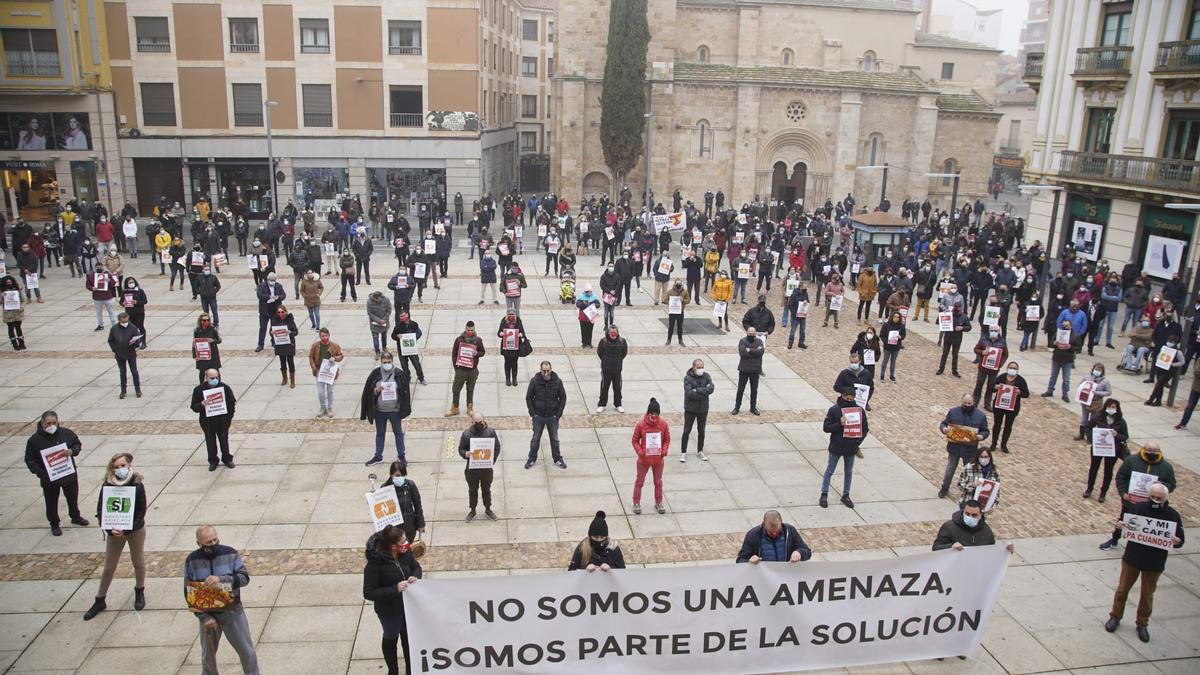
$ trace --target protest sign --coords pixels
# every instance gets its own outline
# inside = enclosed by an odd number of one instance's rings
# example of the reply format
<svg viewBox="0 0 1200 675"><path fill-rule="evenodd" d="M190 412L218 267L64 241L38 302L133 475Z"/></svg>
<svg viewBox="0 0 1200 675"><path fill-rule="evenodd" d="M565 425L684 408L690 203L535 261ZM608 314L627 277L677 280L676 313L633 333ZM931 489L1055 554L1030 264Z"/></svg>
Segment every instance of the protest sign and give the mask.
<svg viewBox="0 0 1200 675"><path fill-rule="evenodd" d="M475 357L476 353L476 347L472 344L463 343L459 345L457 353L455 356L455 366L468 369L472 369L476 367Z"/></svg>
<svg viewBox="0 0 1200 675"><path fill-rule="evenodd" d="M738 279L747 280L751 278L751 264L748 262L738 262L737 273Z"/></svg>
<svg viewBox="0 0 1200 675"><path fill-rule="evenodd" d="M287 325L279 325L271 327L270 331L272 339L272 344L276 346L281 346L290 345L292 341L290 331Z"/></svg>
<svg viewBox="0 0 1200 675"><path fill-rule="evenodd" d="M21 298L20 291L4 291L4 310L9 311L21 309Z"/></svg>
<svg viewBox="0 0 1200 675"><path fill-rule="evenodd" d="M318 372L317 379L317 383L333 385L335 382L339 368L337 363L331 359L324 359L321 364Z"/></svg>
<svg viewBox="0 0 1200 675"><path fill-rule="evenodd" d="M861 407L848 407L842 409L843 425L843 438L848 438L855 439L863 437L863 411ZM856 404L859 398L856 390Z"/></svg>
<svg viewBox="0 0 1200 675"><path fill-rule="evenodd" d="M370 510L375 532L379 531L390 525L398 526L404 523L403 515L399 507L398 497L396 493L394 485L387 485L365 495Z"/></svg>
<svg viewBox="0 0 1200 675"><path fill-rule="evenodd" d="M872 366L876 364L876 355L874 350L870 348L864 348L861 353L863 365Z"/></svg>
<svg viewBox="0 0 1200 675"><path fill-rule="evenodd" d="M844 299L844 295L836 295L829 298L828 307L829 311L837 312L841 310L843 305Z"/></svg>
<svg viewBox="0 0 1200 675"><path fill-rule="evenodd" d="M723 301L715 301L713 305L713 317L719 319L725 317L727 309L727 303Z"/></svg>
<svg viewBox="0 0 1200 675"><path fill-rule="evenodd" d="M1176 357L1177 349L1163 345L1160 349L1156 359L1155 366L1160 369L1167 370L1171 369Z"/></svg>
<svg viewBox="0 0 1200 675"><path fill-rule="evenodd" d="M1122 517L1122 541L1139 543L1143 545L1168 551L1174 548L1173 540L1176 535L1176 522L1128 513Z"/></svg>
<svg viewBox="0 0 1200 675"><path fill-rule="evenodd" d="M999 383L996 386L996 394L993 406L998 409L1011 412L1015 411L1016 405L1019 395L1019 390L1017 386Z"/></svg>
<svg viewBox="0 0 1200 675"><path fill-rule="evenodd" d="M1040 305L1025 305L1025 317L1026 321L1035 322L1039 321L1041 317L1041 309Z"/></svg>
<svg viewBox="0 0 1200 675"><path fill-rule="evenodd" d="M998 499L998 495L1000 490L1000 484L997 480L991 479L982 479L980 484L976 488L974 494L974 499L979 502L982 512L990 512L994 507Z"/></svg>
<svg viewBox="0 0 1200 675"><path fill-rule="evenodd" d="M412 332L410 333L404 333L400 334L399 348L401 356L414 356L418 354L418 347L416 333Z"/></svg>
<svg viewBox="0 0 1200 675"><path fill-rule="evenodd" d="M989 306L985 306L982 321L983 325L988 326L998 326L999 324L1001 311L1000 307L988 305Z"/></svg>
<svg viewBox="0 0 1200 675"><path fill-rule="evenodd" d="M217 387L205 390L202 394L202 404L205 411L205 417L211 417L228 414L228 407L224 387Z"/></svg>
<svg viewBox="0 0 1200 675"><path fill-rule="evenodd" d="M134 525L134 517L136 501L136 487L131 485L127 486L111 486L107 485L102 488L101 530L132 530Z"/></svg>
<svg viewBox="0 0 1200 675"><path fill-rule="evenodd" d="M195 338L193 344L194 358L198 361L208 361L212 359L212 348L210 340L206 338Z"/></svg>
<svg viewBox="0 0 1200 675"><path fill-rule="evenodd" d="M64 442L48 448L42 449L40 453L48 480L52 482L73 475L76 471L71 452Z"/></svg>
<svg viewBox="0 0 1200 675"><path fill-rule="evenodd" d="M1095 387L1095 381L1084 381L1077 387L1076 394L1076 402L1089 407L1093 402Z"/></svg>
<svg viewBox="0 0 1200 675"><path fill-rule="evenodd" d="M953 312L940 312L938 315L938 320L939 332L951 332L953 329Z"/></svg>
<svg viewBox="0 0 1200 675"><path fill-rule="evenodd" d="M494 455L495 451L495 438L486 437L484 438L471 438L468 459L468 469L490 469L494 467L495 459Z"/></svg>
<svg viewBox="0 0 1200 675"><path fill-rule="evenodd" d="M383 402L387 402L396 401L398 397L398 392L397 383L394 381L382 382L380 384L380 400Z"/></svg>
<svg viewBox="0 0 1200 675"><path fill-rule="evenodd" d="M1114 430L1110 428L1093 427L1092 430L1092 455L1098 457L1115 457L1116 453L1116 444Z"/></svg>
<svg viewBox="0 0 1200 675"><path fill-rule="evenodd" d="M857 383L853 385L855 390L855 403L859 406L865 408L869 401L871 390L871 385L859 384Z"/></svg>
<svg viewBox="0 0 1200 675"><path fill-rule="evenodd" d="M668 296L668 313L671 315L681 315L683 312L682 296L676 296Z"/></svg>
<svg viewBox="0 0 1200 675"><path fill-rule="evenodd" d="M1158 481L1158 477L1152 474L1132 470L1129 483L1129 489L1125 499L1132 503L1138 503L1147 501L1149 497L1149 489Z"/></svg>
<svg viewBox="0 0 1200 675"><path fill-rule="evenodd" d="M405 612L413 653L413 673L500 671L556 675L573 669L598 670L606 675L642 675L646 673L765 673L913 661L975 653L979 647L1010 557L1002 546L978 546L883 560L704 566L617 570L602 574L559 572L495 578L481 577L423 580L405 589Z"/></svg>
<svg viewBox="0 0 1200 675"><path fill-rule="evenodd" d="M662 455L662 441L661 432L649 432L644 435L645 442L644 455L651 457L657 457Z"/></svg>

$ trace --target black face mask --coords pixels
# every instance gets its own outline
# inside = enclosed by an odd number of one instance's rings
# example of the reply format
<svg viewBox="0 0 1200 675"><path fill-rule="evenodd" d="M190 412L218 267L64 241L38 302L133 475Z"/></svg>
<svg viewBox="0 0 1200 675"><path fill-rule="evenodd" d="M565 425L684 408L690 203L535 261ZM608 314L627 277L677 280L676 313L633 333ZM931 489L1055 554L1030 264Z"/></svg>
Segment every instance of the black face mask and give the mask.
<svg viewBox="0 0 1200 675"><path fill-rule="evenodd" d="M968 414L974 411L975 407L975 405L962 405L961 408L964 413L968 413Z"/></svg>
<svg viewBox="0 0 1200 675"><path fill-rule="evenodd" d="M486 425L482 423L476 423L472 425L472 428L475 433L481 433L486 429Z"/></svg>
<svg viewBox="0 0 1200 675"><path fill-rule="evenodd" d="M209 546L201 545L200 549L202 553L206 558L211 558L215 557L216 552L219 545L218 541L215 545Z"/></svg>

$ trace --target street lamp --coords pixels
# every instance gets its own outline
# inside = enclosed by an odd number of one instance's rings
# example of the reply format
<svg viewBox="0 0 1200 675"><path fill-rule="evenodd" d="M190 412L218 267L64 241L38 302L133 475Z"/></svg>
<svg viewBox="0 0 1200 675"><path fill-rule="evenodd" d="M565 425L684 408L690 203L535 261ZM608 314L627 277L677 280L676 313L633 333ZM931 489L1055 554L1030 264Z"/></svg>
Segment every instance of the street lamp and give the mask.
<svg viewBox="0 0 1200 675"><path fill-rule="evenodd" d="M268 157L268 164L270 187L270 202L271 206L269 212L278 212L276 189L276 180L272 144L272 133L270 112L271 108L278 105L278 101L264 100L265 121Z"/></svg>
<svg viewBox="0 0 1200 675"><path fill-rule="evenodd" d="M648 112L643 114L647 121L647 139L644 201L647 213L647 219L652 211L651 198L651 166L652 144L653 116L653 112Z"/></svg>
<svg viewBox="0 0 1200 675"><path fill-rule="evenodd" d="M881 191L880 202L879 208L883 211L883 205L886 200L886 192L889 166L887 162L882 165L877 165L859 166L855 168L856 171L873 170L882 170L883 172Z"/></svg>
<svg viewBox="0 0 1200 675"><path fill-rule="evenodd" d="M1039 297L1044 297L1046 285L1050 275L1050 269L1056 247L1055 241L1056 229L1060 198L1064 187L1045 184L1023 184L1018 187L1020 192L1029 194L1048 191L1053 192L1054 196L1046 246L1046 255L1047 263L1046 268L1041 275L1039 282Z"/></svg>

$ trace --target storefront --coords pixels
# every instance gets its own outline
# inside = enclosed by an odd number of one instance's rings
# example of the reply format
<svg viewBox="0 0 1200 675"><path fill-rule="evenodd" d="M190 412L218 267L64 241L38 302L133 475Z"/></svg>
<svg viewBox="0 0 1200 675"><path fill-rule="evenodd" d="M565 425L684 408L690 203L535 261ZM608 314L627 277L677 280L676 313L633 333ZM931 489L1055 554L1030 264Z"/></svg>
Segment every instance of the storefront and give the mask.
<svg viewBox="0 0 1200 675"><path fill-rule="evenodd" d="M1103 251L1104 239L1111 212L1111 199L1069 194L1064 229L1062 250L1066 250L1066 244L1073 244L1079 259L1094 262L1104 257Z"/></svg>
<svg viewBox="0 0 1200 675"><path fill-rule="evenodd" d="M415 216L420 202L433 199L440 199L446 192L446 170L442 168L427 168L397 167L395 168L368 168L368 178L372 201L389 203L399 202L402 209L406 209L410 216Z"/></svg>
<svg viewBox="0 0 1200 675"><path fill-rule="evenodd" d="M345 160L301 160L293 159L293 178L295 202L312 208L319 218L324 218L330 208L340 211L341 203L349 196L349 171Z"/></svg>
<svg viewBox="0 0 1200 675"><path fill-rule="evenodd" d="M265 219L272 210L270 195L270 175L266 158L191 158L187 160L190 176L191 202L195 203L201 197L206 197L220 207L229 207L235 214L243 215L248 219Z"/></svg>
<svg viewBox="0 0 1200 675"><path fill-rule="evenodd" d="M10 219L19 216L30 221L49 219L50 207L59 196L57 179L53 161L36 161L12 160L0 162L0 168L4 193L4 211Z"/></svg>
<svg viewBox="0 0 1200 675"><path fill-rule="evenodd" d="M1140 261L1144 271L1149 275L1163 281L1168 280L1176 273L1186 280L1185 269L1191 253L1191 245L1195 230L1196 215L1191 212L1172 210L1155 206L1143 205L1140 216L1138 240L1135 259Z"/></svg>

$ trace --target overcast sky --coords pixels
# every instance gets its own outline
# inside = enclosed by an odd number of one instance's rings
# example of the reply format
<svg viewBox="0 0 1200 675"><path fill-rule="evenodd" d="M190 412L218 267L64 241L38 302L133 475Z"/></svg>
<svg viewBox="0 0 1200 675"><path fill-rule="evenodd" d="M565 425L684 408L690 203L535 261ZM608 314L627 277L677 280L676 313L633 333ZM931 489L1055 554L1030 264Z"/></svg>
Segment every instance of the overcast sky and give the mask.
<svg viewBox="0 0 1200 675"><path fill-rule="evenodd" d="M1000 47L1007 53L1015 55L1018 51L1020 32L1028 12L1028 0L967 0L981 9L1004 9L1003 14Z"/></svg>

